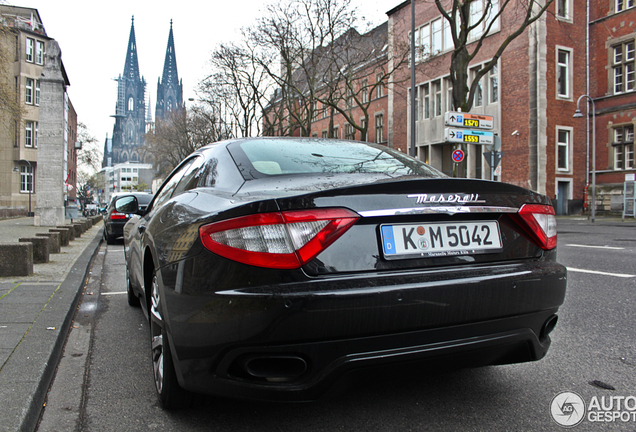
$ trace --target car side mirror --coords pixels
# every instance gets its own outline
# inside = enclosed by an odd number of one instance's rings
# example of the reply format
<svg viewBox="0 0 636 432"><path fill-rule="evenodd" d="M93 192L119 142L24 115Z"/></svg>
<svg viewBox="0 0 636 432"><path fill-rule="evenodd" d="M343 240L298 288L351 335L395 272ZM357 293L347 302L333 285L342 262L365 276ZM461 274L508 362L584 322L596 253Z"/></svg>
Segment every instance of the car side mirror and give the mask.
<svg viewBox="0 0 636 432"><path fill-rule="evenodd" d="M116 200L115 205L116 210L121 213L132 214L139 214L139 204L137 198L133 196L126 196Z"/></svg>

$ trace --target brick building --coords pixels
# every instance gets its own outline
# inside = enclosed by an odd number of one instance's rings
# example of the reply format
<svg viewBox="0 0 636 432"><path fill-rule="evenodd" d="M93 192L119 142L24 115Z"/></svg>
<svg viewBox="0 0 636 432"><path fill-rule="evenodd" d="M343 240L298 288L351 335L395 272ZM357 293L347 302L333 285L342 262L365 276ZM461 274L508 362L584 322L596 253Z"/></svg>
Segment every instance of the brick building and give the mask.
<svg viewBox="0 0 636 432"><path fill-rule="evenodd" d="M298 111L291 115L285 105L284 89L278 89L265 111L263 129L265 135L287 135L298 136L305 135L301 127L294 124L300 122L307 123L310 136L315 137L357 140L386 144L388 140L387 124L388 114L388 96L387 85L389 73L388 50L388 24L386 22L362 35L353 29L343 35L330 46L318 49L315 58L320 59L316 68L312 69L319 83L315 89L315 97L309 96L313 89L294 99L292 110ZM293 78L295 88L300 89L307 73L299 67ZM307 121L307 116L311 116L311 121Z"/></svg>
<svg viewBox="0 0 636 432"><path fill-rule="evenodd" d="M633 127L636 104L634 89L634 46L636 19L636 0L590 0L589 26L586 1L560 0L554 2L540 19L530 26L507 47L495 68L481 80L481 95L477 97L471 113L494 115L494 132L501 137L504 155L498 180L522 186L546 194L553 199L558 214L570 214L582 211L588 177L587 166L592 164L590 133L586 130L585 119L573 118L579 97L587 94L594 100L596 109L596 169L598 189L597 211L610 210L608 198L603 199L603 190L621 190L625 173L634 173ZM452 45L446 22L433 2L417 0L415 6L416 48L416 142L418 157L448 174L453 170L451 155L454 145L444 142L444 112L453 110L449 74ZM409 86L389 85L389 146L406 151L410 138L410 115ZM517 9L509 6L494 24L479 53L470 64L471 76L492 59L497 47L517 27L520 17ZM406 0L388 12L391 46L409 42L411 15L410 0ZM489 179L489 167L482 154L488 149L478 145L468 145L465 177ZM408 65L395 74L393 81L404 82L410 73ZM477 12L485 7L485 0L475 2ZM580 103L582 113L586 112L586 97ZM499 2L491 1L496 10Z"/></svg>

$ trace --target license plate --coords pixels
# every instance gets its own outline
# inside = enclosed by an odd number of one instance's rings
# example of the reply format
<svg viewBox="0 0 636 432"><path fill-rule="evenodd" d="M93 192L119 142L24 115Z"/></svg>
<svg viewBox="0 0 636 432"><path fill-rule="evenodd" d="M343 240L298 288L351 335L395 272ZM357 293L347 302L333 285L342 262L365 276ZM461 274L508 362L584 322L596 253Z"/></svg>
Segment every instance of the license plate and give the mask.
<svg viewBox="0 0 636 432"><path fill-rule="evenodd" d="M502 250L502 245L498 222L493 221L477 222L439 223L381 225L381 233L384 255L388 259L427 257L440 257L470 255L484 253L494 253Z"/></svg>

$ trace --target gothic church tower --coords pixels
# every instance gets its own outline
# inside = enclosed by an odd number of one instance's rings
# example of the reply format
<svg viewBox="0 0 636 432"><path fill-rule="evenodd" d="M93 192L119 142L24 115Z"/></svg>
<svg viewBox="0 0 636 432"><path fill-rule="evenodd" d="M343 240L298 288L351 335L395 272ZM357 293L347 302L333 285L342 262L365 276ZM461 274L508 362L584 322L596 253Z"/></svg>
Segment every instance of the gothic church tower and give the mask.
<svg viewBox="0 0 636 432"><path fill-rule="evenodd" d="M169 111L183 107L182 81L179 80L175 55L173 32L171 19L170 25L170 29L164 64L163 73L161 78L157 84L157 95L155 113L155 121L162 120Z"/></svg>
<svg viewBox="0 0 636 432"><path fill-rule="evenodd" d="M123 74L116 79L118 83L118 91L114 126L112 138L112 165L128 161L143 162L143 157L141 153L141 147L144 142L146 127L145 79L140 77L133 17L130 32L124 70Z"/></svg>

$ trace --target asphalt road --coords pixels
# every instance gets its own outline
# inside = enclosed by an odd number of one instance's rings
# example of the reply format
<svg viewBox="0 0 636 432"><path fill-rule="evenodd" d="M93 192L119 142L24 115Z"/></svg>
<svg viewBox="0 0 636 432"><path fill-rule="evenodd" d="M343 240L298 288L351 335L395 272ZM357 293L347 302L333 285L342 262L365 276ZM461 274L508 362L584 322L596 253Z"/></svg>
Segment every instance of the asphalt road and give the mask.
<svg viewBox="0 0 636 432"><path fill-rule="evenodd" d="M636 431L636 276L636 229L623 226L592 226L584 221L559 220L559 261L569 268L567 295L548 356L540 362L457 371L423 370L415 367L378 371L358 376L353 387L342 389L317 402L302 404L281 404L202 398L196 407L178 412L163 412L156 400L149 353L148 327L140 309L128 307L126 299L123 244L104 245L93 270L94 277L88 287L47 404L39 431L126 431L168 430L173 431L452 431L498 431L563 430L552 418L550 412L553 398L565 391L577 392L588 408L594 400L608 404L614 400L613 409L588 411L576 431L609 430ZM627 421L597 422L600 411L634 416ZM628 404L617 409L617 400Z"/></svg>

